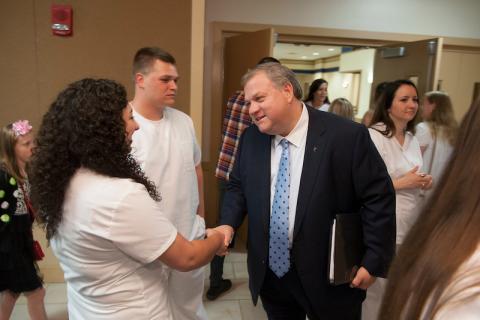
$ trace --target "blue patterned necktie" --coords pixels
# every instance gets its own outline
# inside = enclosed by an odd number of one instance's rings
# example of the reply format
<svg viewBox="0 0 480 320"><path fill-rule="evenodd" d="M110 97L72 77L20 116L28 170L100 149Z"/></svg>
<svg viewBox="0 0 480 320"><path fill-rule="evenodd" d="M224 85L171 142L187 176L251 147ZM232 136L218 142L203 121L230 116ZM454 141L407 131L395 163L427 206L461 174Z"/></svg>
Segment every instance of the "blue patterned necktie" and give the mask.
<svg viewBox="0 0 480 320"><path fill-rule="evenodd" d="M280 278L288 272L290 266L288 230L289 226L289 197L290 181L289 144L288 140L282 138L281 142L282 148L282 152L277 175L275 187L275 192L272 207L272 211L270 219L269 256L269 268Z"/></svg>

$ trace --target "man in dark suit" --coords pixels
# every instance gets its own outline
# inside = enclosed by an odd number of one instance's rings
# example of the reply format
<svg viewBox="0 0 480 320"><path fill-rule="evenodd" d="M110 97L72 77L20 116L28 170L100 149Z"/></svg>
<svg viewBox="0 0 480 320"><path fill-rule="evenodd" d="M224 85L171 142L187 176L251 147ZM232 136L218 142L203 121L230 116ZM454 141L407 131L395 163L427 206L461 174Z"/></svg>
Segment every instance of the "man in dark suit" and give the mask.
<svg viewBox="0 0 480 320"><path fill-rule="evenodd" d="M240 142L238 153L226 192L220 221L227 240L231 238L235 229L239 227L248 211L248 268L250 281L249 286L255 305L259 295L269 319L311 319L359 319L365 291L375 280L376 276L385 276L394 253L395 241L395 196L393 187L383 162L370 139L367 129L363 126L325 112L321 112L305 106L301 101L301 88L292 71L282 65L267 63L250 70L243 78L245 99L250 105L249 112L255 124L244 132ZM335 286L329 285L327 271L328 267L329 237L334 217L338 213L360 214L363 227L365 252L361 266L350 284Z"/></svg>

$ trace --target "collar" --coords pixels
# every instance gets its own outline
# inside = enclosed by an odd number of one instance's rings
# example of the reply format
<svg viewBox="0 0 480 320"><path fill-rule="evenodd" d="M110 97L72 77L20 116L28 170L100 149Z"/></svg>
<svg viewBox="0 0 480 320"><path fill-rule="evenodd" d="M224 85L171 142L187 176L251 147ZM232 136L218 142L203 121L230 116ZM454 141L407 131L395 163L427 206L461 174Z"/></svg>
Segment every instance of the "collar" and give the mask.
<svg viewBox="0 0 480 320"><path fill-rule="evenodd" d="M279 135L275 135L274 141L274 145L276 148L281 141L284 138L296 147L300 147L301 144L307 134L308 128L309 117L307 109L304 103L302 103L302 111L301 116L293 130L285 137Z"/></svg>

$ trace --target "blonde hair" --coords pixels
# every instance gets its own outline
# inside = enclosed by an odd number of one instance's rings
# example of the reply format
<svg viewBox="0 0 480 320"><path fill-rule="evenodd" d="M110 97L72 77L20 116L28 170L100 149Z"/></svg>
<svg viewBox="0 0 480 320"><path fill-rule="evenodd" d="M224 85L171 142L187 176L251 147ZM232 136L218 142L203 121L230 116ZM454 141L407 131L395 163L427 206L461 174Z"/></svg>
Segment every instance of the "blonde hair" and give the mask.
<svg viewBox="0 0 480 320"><path fill-rule="evenodd" d="M458 129L458 124L454 116L454 114L451 100L449 96L446 92L436 91L432 91L425 94L425 98L431 103L435 105L435 106L429 119L424 119L428 125L431 130L433 137L439 136L443 137L453 146L457 133Z"/></svg>
<svg viewBox="0 0 480 320"><path fill-rule="evenodd" d="M0 138L0 155L1 169L7 171L8 174L12 176L19 181L23 181L25 178L21 173L20 169L17 162L15 154L15 146L17 142L17 137L13 129L13 123L11 123L1 129Z"/></svg>
<svg viewBox="0 0 480 320"><path fill-rule="evenodd" d="M354 119L354 113L353 106L348 99L342 98L338 98L334 100L333 101L329 107L328 111L332 113L336 114L342 117L352 120Z"/></svg>

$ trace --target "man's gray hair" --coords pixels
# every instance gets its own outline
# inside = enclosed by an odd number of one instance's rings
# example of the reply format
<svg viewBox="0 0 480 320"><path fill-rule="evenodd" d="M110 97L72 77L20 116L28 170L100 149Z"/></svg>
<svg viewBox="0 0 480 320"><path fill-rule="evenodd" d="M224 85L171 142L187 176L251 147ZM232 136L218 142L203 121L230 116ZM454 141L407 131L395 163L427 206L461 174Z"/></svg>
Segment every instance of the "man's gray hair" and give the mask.
<svg viewBox="0 0 480 320"><path fill-rule="evenodd" d="M293 94L298 100L302 100L302 89L300 84L296 78L292 70L278 63L266 63L255 66L257 67L250 70L243 76L241 83L243 88L247 82L256 75L262 71L268 78L278 89L282 89L285 84L290 83L293 88Z"/></svg>

